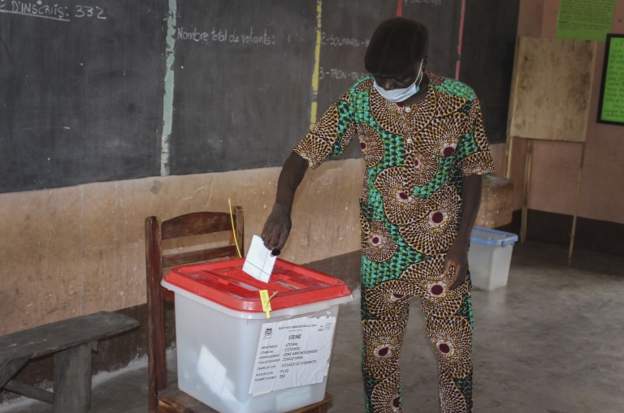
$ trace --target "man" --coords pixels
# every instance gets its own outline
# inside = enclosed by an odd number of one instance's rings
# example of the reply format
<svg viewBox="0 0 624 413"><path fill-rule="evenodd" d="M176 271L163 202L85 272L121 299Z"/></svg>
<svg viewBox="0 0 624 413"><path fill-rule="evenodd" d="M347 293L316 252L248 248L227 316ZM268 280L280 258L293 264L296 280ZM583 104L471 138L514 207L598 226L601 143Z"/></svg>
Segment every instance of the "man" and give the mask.
<svg viewBox="0 0 624 413"><path fill-rule="evenodd" d="M419 297L426 320L426 332L439 359L439 400L442 413L469 413L472 408L472 366L471 355L473 322L470 281L467 266L469 236L478 211L481 189L481 175L491 172L493 164L485 134L479 102L472 89L462 83L426 72L427 31L421 24L404 18L393 18L381 24L373 35L365 57L365 66L370 75L356 82L335 104L331 105L319 121L297 145L285 163L279 179L276 202L263 230L263 238L267 247L279 250L285 243L291 226L290 213L294 194L309 165L314 168L331 155L341 154L353 135L357 134L367 168L360 204L362 254L361 267L362 300L361 311L364 346L362 365L367 412L401 412L399 365L399 356L407 323L410 299Z"/></svg>

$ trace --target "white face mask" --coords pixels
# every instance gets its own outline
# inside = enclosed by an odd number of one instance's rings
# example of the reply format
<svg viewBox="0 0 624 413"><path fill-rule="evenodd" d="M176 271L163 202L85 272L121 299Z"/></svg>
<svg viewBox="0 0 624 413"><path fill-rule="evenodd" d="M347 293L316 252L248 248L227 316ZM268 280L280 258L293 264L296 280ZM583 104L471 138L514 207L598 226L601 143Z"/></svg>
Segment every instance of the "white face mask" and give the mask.
<svg viewBox="0 0 624 413"><path fill-rule="evenodd" d="M393 103L398 103L406 100L414 95L419 92L420 88L420 84L422 80L423 74L422 68L423 62L421 61L419 68L419 72L417 78L414 83L409 86L405 88L393 89L387 90L382 87L375 81L373 86L382 97L389 101Z"/></svg>

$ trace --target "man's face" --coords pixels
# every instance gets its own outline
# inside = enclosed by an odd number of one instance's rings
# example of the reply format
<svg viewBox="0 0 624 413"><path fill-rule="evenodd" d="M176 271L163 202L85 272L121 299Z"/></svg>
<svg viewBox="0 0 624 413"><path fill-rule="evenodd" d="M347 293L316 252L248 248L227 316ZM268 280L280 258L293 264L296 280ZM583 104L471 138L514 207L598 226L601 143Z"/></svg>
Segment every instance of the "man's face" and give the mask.
<svg viewBox="0 0 624 413"><path fill-rule="evenodd" d="M419 69L422 62L418 62L410 69L402 74L396 75L372 74L374 78L378 85L387 90L398 89L402 89L408 87L418 79L419 75Z"/></svg>

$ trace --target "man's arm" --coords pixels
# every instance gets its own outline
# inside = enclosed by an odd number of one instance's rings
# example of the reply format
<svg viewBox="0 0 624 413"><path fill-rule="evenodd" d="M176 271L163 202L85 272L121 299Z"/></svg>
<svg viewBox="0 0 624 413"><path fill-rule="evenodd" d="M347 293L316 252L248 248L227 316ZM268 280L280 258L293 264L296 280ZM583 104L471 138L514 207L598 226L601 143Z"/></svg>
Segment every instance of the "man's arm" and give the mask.
<svg viewBox="0 0 624 413"><path fill-rule="evenodd" d="M308 162L296 153L292 151L284 164L278 180L276 199L271 213L266 222L262 233L262 237L266 247L272 250L280 250L286 242L292 225L290 216L295 193L305 174L308 168Z"/></svg>
<svg viewBox="0 0 624 413"><path fill-rule="evenodd" d="M463 202L463 211L456 240L447 255L445 271L448 275L450 280L453 280L450 288L453 289L459 286L465 281L467 272L467 256L471 231L476 220L480 205L482 186L482 175L470 175L463 177L463 192L462 196Z"/></svg>
<svg viewBox="0 0 624 413"><path fill-rule="evenodd" d="M262 235L266 247L273 250L281 250L285 244L291 228L291 221L290 214L295 193L309 166L313 168L317 167L331 155L340 155L348 144L355 129L353 114L353 110L350 104L349 92L347 92L326 110L319 120L311 128L304 138L299 141L284 164L279 178L275 204L265 224Z"/></svg>

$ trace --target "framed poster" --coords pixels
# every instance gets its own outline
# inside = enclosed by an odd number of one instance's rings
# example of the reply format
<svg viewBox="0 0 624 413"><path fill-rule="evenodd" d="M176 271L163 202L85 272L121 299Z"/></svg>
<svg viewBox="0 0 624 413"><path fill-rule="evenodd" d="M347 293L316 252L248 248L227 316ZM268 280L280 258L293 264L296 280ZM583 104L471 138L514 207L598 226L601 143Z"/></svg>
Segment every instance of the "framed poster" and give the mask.
<svg viewBox="0 0 624 413"><path fill-rule="evenodd" d="M597 121L601 123L624 125L624 34L608 34L607 38L605 56L602 80Z"/></svg>

